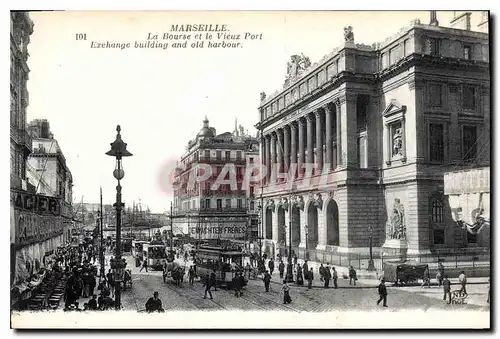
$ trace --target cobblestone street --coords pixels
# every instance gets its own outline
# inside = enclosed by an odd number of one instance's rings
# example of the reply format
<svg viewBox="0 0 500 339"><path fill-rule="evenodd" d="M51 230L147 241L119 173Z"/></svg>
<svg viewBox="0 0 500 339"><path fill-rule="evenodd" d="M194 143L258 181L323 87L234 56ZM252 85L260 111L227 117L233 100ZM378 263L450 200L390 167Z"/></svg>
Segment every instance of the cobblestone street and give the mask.
<svg viewBox="0 0 500 339"><path fill-rule="evenodd" d="M133 281L133 287L123 292L122 301L125 310L144 310L146 301L151 297L154 291L158 291L165 310L254 310L258 311L267 310L302 312L302 311L317 312L340 310L383 310L384 308L375 304L378 298L376 286L373 280L359 280L356 286L349 286L348 280L339 279L339 289L326 289L319 287L319 279L311 290L291 284L291 296L293 300L291 304L284 305L282 301L281 286L278 275L274 274L270 292L265 293L264 284L260 279L249 281L240 298L235 297L233 292L222 288L212 291L214 299L203 299L204 289L201 282L197 281L192 286L188 284L186 277L181 286L177 286L169 279L164 284L161 271L141 271L132 264L132 258L128 257L128 268L132 267ZM489 306L486 302L487 296L487 284L470 284L468 287L469 297L466 305L449 305L442 300L443 293L442 288L435 286L430 288L410 287L388 287L388 311L395 311L403 309L428 310L489 310Z"/></svg>

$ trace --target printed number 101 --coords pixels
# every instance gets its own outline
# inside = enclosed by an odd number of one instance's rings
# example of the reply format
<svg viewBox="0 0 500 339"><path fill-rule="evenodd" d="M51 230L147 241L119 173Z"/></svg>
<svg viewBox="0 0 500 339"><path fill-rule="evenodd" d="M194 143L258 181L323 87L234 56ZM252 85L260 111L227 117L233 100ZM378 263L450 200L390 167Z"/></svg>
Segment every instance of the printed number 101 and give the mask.
<svg viewBox="0 0 500 339"><path fill-rule="evenodd" d="M76 41L77 40L86 40L86 33L79 33L75 34Z"/></svg>

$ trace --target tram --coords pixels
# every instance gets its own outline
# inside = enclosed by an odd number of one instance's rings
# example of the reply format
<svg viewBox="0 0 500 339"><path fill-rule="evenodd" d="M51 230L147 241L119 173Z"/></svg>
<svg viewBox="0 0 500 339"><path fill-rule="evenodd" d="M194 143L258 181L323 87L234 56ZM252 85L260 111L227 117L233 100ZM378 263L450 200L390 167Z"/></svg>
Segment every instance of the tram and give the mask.
<svg viewBox="0 0 500 339"><path fill-rule="evenodd" d="M196 261L197 274L203 278L208 274L215 272L217 286L224 286L228 288L231 288L233 277L238 273L243 273L243 258L246 254L241 249L229 248L224 246L220 246L203 244L198 247L195 263ZM245 285L249 282L245 277Z"/></svg>
<svg viewBox="0 0 500 339"><path fill-rule="evenodd" d="M143 244L143 260L147 260L148 267L157 270L161 270L163 267L163 263L167 260L166 246L160 241L155 241Z"/></svg>

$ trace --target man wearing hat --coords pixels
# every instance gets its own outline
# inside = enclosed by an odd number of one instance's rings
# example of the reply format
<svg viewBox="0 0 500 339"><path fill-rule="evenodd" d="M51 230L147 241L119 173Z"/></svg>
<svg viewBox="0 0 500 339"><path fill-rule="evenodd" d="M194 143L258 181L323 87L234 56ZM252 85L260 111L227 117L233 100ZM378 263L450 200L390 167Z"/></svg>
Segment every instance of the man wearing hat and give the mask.
<svg viewBox="0 0 500 339"><path fill-rule="evenodd" d="M382 300L383 302L383 307L388 307L387 304L387 290L385 284L385 280L386 279L382 278L380 283L378 287L378 292L380 297L378 301L377 300L377 305L379 305Z"/></svg>
<svg viewBox="0 0 500 339"><path fill-rule="evenodd" d="M155 312L163 312L162 303L160 299L158 297L159 293L155 291L152 297L147 301L146 306L146 310L148 313Z"/></svg>

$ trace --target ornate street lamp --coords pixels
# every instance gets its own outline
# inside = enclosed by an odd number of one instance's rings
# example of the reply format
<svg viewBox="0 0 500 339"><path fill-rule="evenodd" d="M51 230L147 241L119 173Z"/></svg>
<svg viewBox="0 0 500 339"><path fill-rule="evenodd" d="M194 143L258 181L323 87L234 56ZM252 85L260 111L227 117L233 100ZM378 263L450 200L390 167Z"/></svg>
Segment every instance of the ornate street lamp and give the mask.
<svg viewBox="0 0 500 339"><path fill-rule="evenodd" d="M115 285L115 310L121 310L121 283L123 280L126 264L125 259L121 258L121 253L122 249L121 242L121 212L124 205L121 200L121 188L120 181L125 175L122 165L122 157L133 156L130 152L126 150L127 144L122 141L120 132L121 130L119 124L116 129L117 133L116 140L111 145L111 150L105 154L116 158L116 166L113 175L118 182L116 189L116 202L114 206L116 210L116 249L115 258L110 260L111 268L113 270Z"/></svg>
<svg viewBox="0 0 500 339"><path fill-rule="evenodd" d="M306 260L309 260L308 243L308 237L309 233L308 231L308 227L309 226L305 225L305 230L306 242L305 246L306 244L306 251L305 256Z"/></svg>
<svg viewBox="0 0 500 339"><path fill-rule="evenodd" d="M259 201L258 208L259 213L258 218L258 234L259 254L259 258L262 258L262 244L263 232L264 230L262 229L263 219L263 207Z"/></svg>
<svg viewBox="0 0 500 339"><path fill-rule="evenodd" d="M373 271L375 270L373 258L372 248L373 230L372 226L370 224L369 229L369 251L370 257L368 265L368 271Z"/></svg>
<svg viewBox="0 0 500 339"><path fill-rule="evenodd" d="M293 183L289 196L289 212L288 210L289 216L289 232L288 253L288 260L286 278L285 280L288 282L292 282L294 281L293 274L292 253L292 206L293 208L292 198L293 194L296 189L296 185L294 184Z"/></svg>

